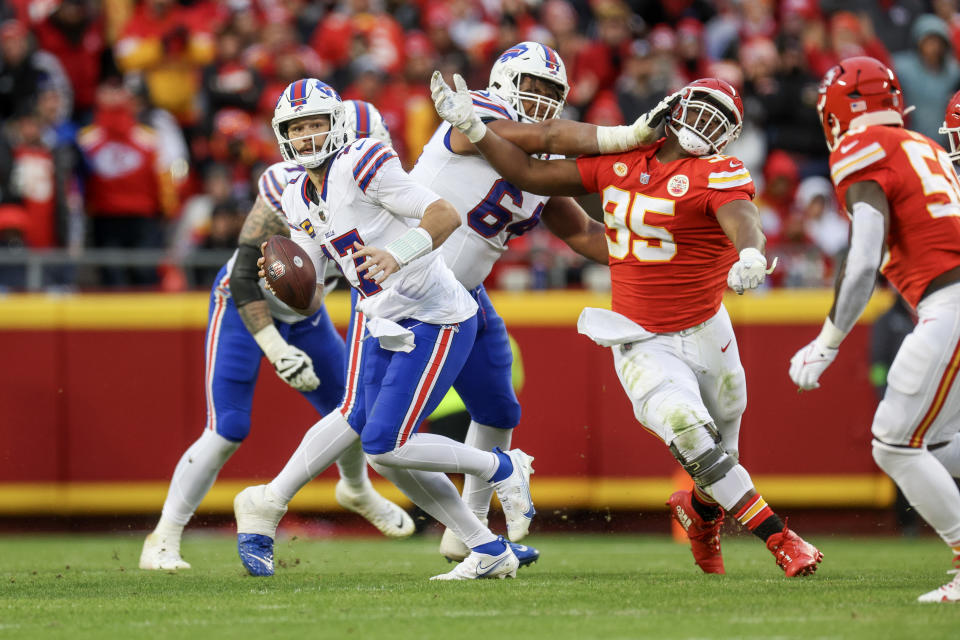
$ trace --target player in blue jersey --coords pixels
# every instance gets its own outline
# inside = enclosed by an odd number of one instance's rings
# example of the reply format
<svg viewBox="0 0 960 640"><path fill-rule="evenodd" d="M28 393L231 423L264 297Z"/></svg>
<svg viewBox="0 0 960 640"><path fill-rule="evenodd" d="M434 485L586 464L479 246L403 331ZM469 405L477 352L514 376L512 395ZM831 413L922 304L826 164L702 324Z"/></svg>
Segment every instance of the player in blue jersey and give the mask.
<svg viewBox="0 0 960 640"><path fill-rule="evenodd" d="M435 579L456 580L514 576L520 561L506 540L491 533L464 503L446 473L477 475L496 489L516 540L524 536L534 513L529 487L532 458L521 451L484 451L437 435L416 433L422 420L432 412L459 372L471 350L477 329L477 304L434 251L461 222L452 205L407 176L390 146L371 139L349 142L344 132L344 107L337 93L322 81L307 79L291 83L279 98L272 123L284 157L305 167L308 173L294 180L283 193L282 210L292 230L291 237L309 253L321 274L327 261L333 261L359 296L357 320L365 325L366 338L350 354L357 366L347 377L347 390L340 408L314 424L280 474L270 484L247 488L235 498L239 556L252 575L272 575L275 530L294 494L358 439L375 469L397 485L411 500L455 532L472 551L465 561ZM344 416L348 403L362 402L365 419L353 429ZM323 301L319 291L305 313L310 314Z"/></svg>
<svg viewBox="0 0 960 640"><path fill-rule="evenodd" d="M258 180L259 193L241 231L238 249L217 276L211 294L205 352L205 390L208 419L203 433L182 456L175 469L159 523L145 541L139 563L141 569L175 570L191 568L179 553L182 532L222 468L249 433L252 400L261 359L265 355L285 382L302 393L322 416L336 409L345 389L345 345L322 306L306 318L277 299L258 282L256 260L260 256L259 245L274 234L290 236L289 227L280 211L280 199L286 185L304 173L304 169L292 161L271 165ZM413 522L403 509L379 495L371 485L361 447L358 443L344 451L337 461L341 477L335 492L339 504L361 515L389 537L404 537L413 533ZM389 134L377 109L362 100L349 102L345 126L358 137L374 137L389 143Z"/></svg>

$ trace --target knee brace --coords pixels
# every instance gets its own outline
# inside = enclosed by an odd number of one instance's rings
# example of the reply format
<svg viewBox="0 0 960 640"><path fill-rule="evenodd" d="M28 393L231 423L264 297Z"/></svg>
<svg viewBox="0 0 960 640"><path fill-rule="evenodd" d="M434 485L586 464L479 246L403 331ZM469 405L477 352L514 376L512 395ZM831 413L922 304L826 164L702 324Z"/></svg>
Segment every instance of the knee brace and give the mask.
<svg viewBox="0 0 960 640"><path fill-rule="evenodd" d="M680 463L684 469L699 487L704 488L715 483L727 475L737 464L736 458L730 456L720 444L721 440L719 433L712 423L708 423L696 428L703 429L710 440L705 450L700 446L682 449L677 443L680 438L674 439L669 446L671 453ZM698 438L699 445L703 438Z"/></svg>

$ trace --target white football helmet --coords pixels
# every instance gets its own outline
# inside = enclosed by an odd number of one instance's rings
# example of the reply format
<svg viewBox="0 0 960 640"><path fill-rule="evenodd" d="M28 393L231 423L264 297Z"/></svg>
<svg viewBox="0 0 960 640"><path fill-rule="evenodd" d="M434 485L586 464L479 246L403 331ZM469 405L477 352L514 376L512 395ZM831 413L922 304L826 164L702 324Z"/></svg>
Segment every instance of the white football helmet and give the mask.
<svg viewBox="0 0 960 640"><path fill-rule="evenodd" d="M742 129L743 117L743 106L742 101L736 90L728 83L717 78L705 78L691 82L680 91L681 96L666 123L667 128L676 135L682 148L693 156L721 153L726 144L738 137Z"/></svg>
<svg viewBox="0 0 960 640"><path fill-rule="evenodd" d="M333 88L321 81L313 78L308 78L295 81L286 87L277 102L272 123L283 158L307 168L316 168L345 145L348 141L349 132L346 126L343 104L339 95ZM330 130L325 134L319 134L290 139L287 135L288 128L291 121L308 116L327 115L330 121ZM313 143L312 153L300 152L291 143L303 139L311 139ZM322 144L317 149L316 136L324 136Z"/></svg>
<svg viewBox="0 0 960 640"><path fill-rule="evenodd" d="M494 64L490 73L489 90L505 100L517 111L523 121L538 121L559 117L569 91L565 66L557 52L548 46L534 42L521 42L503 52ZM562 89L562 97L557 100L526 91L520 91L520 84L523 76L532 76L552 82ZM545 116L528 115L523 106L523 100L534 102L532 113L537 114L541 112L541 105L546 107Z"/></svg>
<svg viewBox="0 0 960 640"><path fill-rule="evenodd" d="M345 115L345 125L351 134L351 139L366 138L374 138L392 146L391 134L381 114L373 104L360 100L348 100L343 102Z"/></svg>

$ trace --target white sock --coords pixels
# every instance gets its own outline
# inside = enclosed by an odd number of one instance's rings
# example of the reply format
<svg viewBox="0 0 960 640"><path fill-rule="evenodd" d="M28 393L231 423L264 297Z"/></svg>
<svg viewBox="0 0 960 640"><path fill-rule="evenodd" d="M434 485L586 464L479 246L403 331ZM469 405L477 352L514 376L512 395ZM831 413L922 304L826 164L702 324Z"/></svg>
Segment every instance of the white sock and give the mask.
<svg viewBox="0 0 960 640"><path fill-rule="evenodd" d="M954 478L960 478L960 433L954 435L952 439L945 446L930 450L931 454L938 459L941 463Z"/></svg>
<svg viewBox="0 0 960 640"><path fill-rule="evenodd" d="M351 445L358 440L358 435L350 427L347 421L339 411L333 411L319 421L307 431L300 444L283 469L269 485L270 489L280 500L285 507L301 488L326 469Z"/></svg>
<svg viewBox="0 0 960 640"><path fill-rule="evenodd" d="M362 449L362 444L358 438L355 443L349 446L339 457L336 461L340 476L347 486L356 493L365 491L370 485L367 469L367 461Z"/></svg>
<svg viewBox="0 0 960 640"><path fill-rule="evenodd" d="M501 429L480 424L475 421L471 421L465 441L465 445L472 446L484 452L490 452L496 447L500 447L503 451L507 451L511 445L513 429ZM487 516L494 489L491 483L474 475L466 475L464 479L463 498L468 507L481 518Z"/></svg>
<svg viewBox="0 0 960 640"><path fill-rule="evenodd" d="M389 467L372 462L374 469L400 489L407 497L422 509L451 530L461 540L470 548L493 541L497 538L463 502L455 486L445 474L439 472Z"/></svg>
<svg viewBox="0 0 960 640"><path fill-rule="evenodd" d="M215 481L220 469L237 449L241 443L227 440L212 430L205 430L198 440L193 443L182 456L174 471L157 530L170 539L178 539L183 528L187 524Z"/></svg>
<svg viewBox="0 0 960 640"><path fill-rule="evenodd" d="M495 453L483 451L440 435L425 433L415 433L401 447L390 452L368 455L369 459L385 466L449 473L461 473L475 475L486 481L493 476L499 465L499 459Z"/></svg>
<svg viewBox="0 0 960 640"><path fill-rule="evenodd" d="M902 447L893 447L873 440L873 457L880 468L890 476L899 487L911 505L926 522L931 525L947 544L955 544L960 538L960 493L950 474L935 456L925 449L914 449Z"/></svg>

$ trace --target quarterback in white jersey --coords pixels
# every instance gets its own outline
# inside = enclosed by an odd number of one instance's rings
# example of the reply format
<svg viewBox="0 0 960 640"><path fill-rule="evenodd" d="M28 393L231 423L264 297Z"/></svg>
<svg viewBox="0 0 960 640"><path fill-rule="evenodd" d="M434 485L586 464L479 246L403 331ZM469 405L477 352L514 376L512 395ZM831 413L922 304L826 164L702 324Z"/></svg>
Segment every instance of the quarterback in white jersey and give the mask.
<svg viewBox="0 0 960 640"><path fill-rule="evenodd" d="M207 418L203 433L182 456L175 469L160 520L145 541L139 564L141 569L170 570L191 568L181 557L180 544L183 529L215 481L216 476L249 433L252 401L261 359L264 353L283 380L302 393L321 416L336 410L345 390L345 347L322 305L309 317L304 317L275 297L257 277L258 245L274 234L289 235L289 228L281 211L280 200L286 185L305 172L297 163L284 161L269 166L258 179L258 195L241 231L239 247L215 279L211 294L205 354L205 387ZM368 479L366 461L358 442L343 453L337 461L341 477L335 492L339 504L363 516L389 537L404 537L414 532L413 521L405 511L377 493ZM357 131L356 121L363 125L356 135L388 135L374 106L359 101L350 105L352 112L363 116L347 125Z"/></svg>
<svg viewBox="0 0 960 640"><path fill-rule="evenodd" d="M518 560L505 540L492 534L464 504L446 473L476 474L495 487L507 516L512 539L523 538L534 513L529 487L532 458L519 450L485 452L440 436L416 433L422 419L433 411L463 366L476 334L476 303L456 280L439 255L431 252L459 225L459 215L450 204L406 175L390 146L371 139L349 141L341 98L331 87L316 79L303 79L288 86L278 100L273 125L283 156L302 165L307 173L286 187L281 202L288 224L298 229L290 235L308 251L321 274L326 260L334 260L351 286L362 296L357 310L369 318L360 364L360 375L369 412L359 435L369 461L419 506L457 533L471 547L470 557L452 571L435 578L453 580L515 576ZM273 575L273 543L277 526L294 494L357 440L358 434L337 410L313 426L281 473L270 484L247 488L235 498L239 555L251 575ZM321 304L320 286L305 315ZM420 219L418 227L408 227L405 218Z"/></svg>

